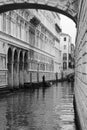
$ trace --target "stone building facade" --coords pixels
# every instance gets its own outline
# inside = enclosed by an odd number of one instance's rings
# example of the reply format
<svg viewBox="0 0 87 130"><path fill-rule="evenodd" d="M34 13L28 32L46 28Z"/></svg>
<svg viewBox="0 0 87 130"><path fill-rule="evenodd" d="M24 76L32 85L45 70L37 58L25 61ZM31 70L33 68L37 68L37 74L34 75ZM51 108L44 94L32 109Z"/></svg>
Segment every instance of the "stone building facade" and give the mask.
<svg viewBox="0 0 87 130"><path fill-rule="evenodd" d="M60 29L59 25L60 19L58 15L59 14L38 10L13 10L15 11L11 11L1 14L0 15L0 87L2 88L7 86L11 89L16 88L18 88L24 85L24 83L37 82L41 82L42 80L42 76L45 75L46 80L50 80L55 79L55 73L56 73L60 74L61 62L61 61L57 58L61 56L60 47L60 43L59 34L61 30Z"/></svg>

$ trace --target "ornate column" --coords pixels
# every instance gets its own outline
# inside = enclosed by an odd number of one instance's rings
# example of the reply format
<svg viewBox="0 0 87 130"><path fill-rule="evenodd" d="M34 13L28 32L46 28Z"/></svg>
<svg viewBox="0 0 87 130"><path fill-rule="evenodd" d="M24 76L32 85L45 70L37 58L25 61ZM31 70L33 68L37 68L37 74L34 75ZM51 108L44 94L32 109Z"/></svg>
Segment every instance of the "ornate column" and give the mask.
<svg viewBox="0 0 87 130"><path fill-rule="evenodd" d="M24 83L24 62L22 60L21 64L19 61L19 86L22 87L23 87Z"/></svg>
<svg viewBox="0 0 87 130"><path fill-rule="evenodd" d="M39 82L39 63L37 63L37 82Z"/></svg>
<svg viewBox="0 0 87 130"><path fill-rule="evenodd" d="M12 75L11 73L12 79L12 90L13 88L13 66L14 62L13 59L13 55L12 58L11 69Z"/></svg>
<svg viewBox="0 0 87 130"><path fill-rule="evenodd" d="M17 88L19 88L19 61L17 61Z"/></svg>

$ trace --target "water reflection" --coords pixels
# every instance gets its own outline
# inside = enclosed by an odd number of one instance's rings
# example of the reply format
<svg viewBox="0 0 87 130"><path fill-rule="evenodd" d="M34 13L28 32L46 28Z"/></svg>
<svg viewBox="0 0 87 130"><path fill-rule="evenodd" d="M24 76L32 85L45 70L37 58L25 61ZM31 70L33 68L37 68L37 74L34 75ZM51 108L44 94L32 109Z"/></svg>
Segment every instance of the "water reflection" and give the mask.
<svg viewBox="0 0 87 130"><path fill-rule="evenodd" d="M61 83L57 84L52 86L52 87L44 89L40 88L41 89L32 90L28 90L24 92L17 92L14 94L8 96L0 101L0 130L69 130L67 129L65 128L71 127L71 129L70 130L75 130L74 117L73 104L72 106L73 98L73 93L72 89L71 84L65 83ZM66 119L66 115L68 115L67 117ZM69 116L69 120L68 118Z"/></svg>

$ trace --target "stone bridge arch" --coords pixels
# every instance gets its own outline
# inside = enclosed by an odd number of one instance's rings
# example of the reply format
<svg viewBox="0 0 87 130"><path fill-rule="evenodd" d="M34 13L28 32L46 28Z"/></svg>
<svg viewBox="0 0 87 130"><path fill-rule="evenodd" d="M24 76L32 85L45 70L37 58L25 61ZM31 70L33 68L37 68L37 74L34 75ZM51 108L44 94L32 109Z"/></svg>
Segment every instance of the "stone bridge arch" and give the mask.
<svg viewBox="0 0 87 130"><path fill-rule="evenodd" d="M27 8L32 9L40 9L53 11L63 14L67 16L73 20L75 22L77 21L77 17L78 9L79 0L0 0L0 13L1 13L12 10L21 9L29 9Z"/></svg>

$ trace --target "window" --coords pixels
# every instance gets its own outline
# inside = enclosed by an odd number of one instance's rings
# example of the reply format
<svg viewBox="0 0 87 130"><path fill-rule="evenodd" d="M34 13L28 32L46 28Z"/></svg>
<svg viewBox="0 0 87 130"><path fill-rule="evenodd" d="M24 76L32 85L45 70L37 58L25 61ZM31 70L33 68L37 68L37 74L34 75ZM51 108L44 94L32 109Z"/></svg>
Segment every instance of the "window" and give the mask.
<svg viewBox="0 0 87 130"><path fill-rule="evenodd" d="M38 29L36 32L36 47L39 47L39 35L40 33Z"/></svg>
<svg viewBox="0 0 87 130"><path fill-rule="evenodd" d="M63 60L67 60L67 54L65 52L63 55Z"/></svg>
<svg viewBox="0 0 87 130"><path fill-rule="evenodd" d="M5 33L6 29L6 15L7 14L3 13L3 30Z"/></svg>
<svg viewBox="0 0 87 130"><path fill-rule="evenodd" d="M63 70L67 69L67 63L65 62L63 62Z"/></svg>
<svg viewBox="0 0 87 130"><path fill-rule="evenodd" d="M30 44L34 46L35 44L35 30L32 28L30 28L29 31L29 36Z"/></svg>
<svg viewBox="0 0 87 130"><path fill-rule="evenodd" d="M3 20L3 16L4 15L0 14L0 32L2 30Z"/></svg>
<svg viewBox="0 0 87 130"><path fill-rule="evenodd" d="M66 49L66 45L64 45L64 51Z"/></svg>
<svg viewBox="0 0 87 130"><path fill-rule="evenodd" d="M64 41L66 41L66 37L64 37Z"/></svg>

